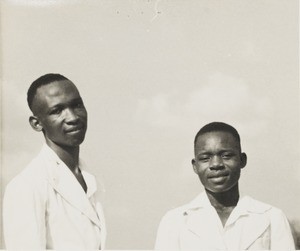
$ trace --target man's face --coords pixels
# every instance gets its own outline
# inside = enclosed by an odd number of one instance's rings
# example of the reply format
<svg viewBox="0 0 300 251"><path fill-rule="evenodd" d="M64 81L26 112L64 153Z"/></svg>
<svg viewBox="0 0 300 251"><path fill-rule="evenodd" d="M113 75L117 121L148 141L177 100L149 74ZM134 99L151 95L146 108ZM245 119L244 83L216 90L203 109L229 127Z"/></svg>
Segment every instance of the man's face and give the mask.
<svg viewBox="0 0 300 251"><path fill-rule="evenodd" d="M246 164L246 155L240 151L240 146L238 142L231 133L219 131L202 134L198 138L195 147L195 159L192 160L194 171L199 177L201 182L206 189L214 193L226 192L238 184L238 182L240 175L240 171Z"/></svg>
<svg viewBox="0 0 300 251"><path fill-rule="evenodd" d="M33 106L32 106L34 114L37 119L39 127L43 130L46 140L46 141L50 141L57 145L61 146L74 147L79 146L84 140L87 127L87 112L76 86L70 80L63 80L50 83L37 89L36 95L33 101Z"/></svg>

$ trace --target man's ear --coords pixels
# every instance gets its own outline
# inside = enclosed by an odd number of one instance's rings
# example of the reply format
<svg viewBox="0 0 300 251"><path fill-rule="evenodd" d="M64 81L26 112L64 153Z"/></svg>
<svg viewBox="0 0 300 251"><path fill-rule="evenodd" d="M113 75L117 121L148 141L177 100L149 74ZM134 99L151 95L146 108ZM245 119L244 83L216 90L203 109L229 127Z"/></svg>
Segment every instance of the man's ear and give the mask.
<svg viewBox="0 0 300 251"><path fill-rule="evenodd" d="M39 119L35 116L30 116L29 121L29 122L31 126L34 130L39 132L42 131L43 127Z"/></svg>
<svg viewBox="0 0 300 251"><path fill-rule="evenodd" d="M247 157L246 153L241 153L241 168L244 168L246 166L247 162Z"/></svg>
<svg viewBox="0 0 300 251"><path fill-rule="evenodd" d="M195 159L192 159L191 162L193 166L193 169L196 174L198 174L198 169L197 171L196 163Z"/></svg>

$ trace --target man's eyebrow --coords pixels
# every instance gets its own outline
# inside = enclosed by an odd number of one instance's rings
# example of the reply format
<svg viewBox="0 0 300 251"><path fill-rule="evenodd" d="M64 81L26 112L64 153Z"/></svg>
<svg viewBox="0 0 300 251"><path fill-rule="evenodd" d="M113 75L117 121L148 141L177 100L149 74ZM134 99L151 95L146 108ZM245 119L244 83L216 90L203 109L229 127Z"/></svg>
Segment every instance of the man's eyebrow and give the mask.
<svg viewBox="0 0 300 251"><path fill-rule="evenodd" d="M78 97L71 100L78 100L82 101L82 98L80 97Z"/></svg>
<svg viewBox="0 0 300 251"><path fill-rule="evenodd" d="M81 97L77 97L79 98L75 98L69 101L70 102L63 103L59 103L55 104L51 107L50 108L50 109L58 107L62 107L67 106L74 103L81 102L83 103L83 101Z"/></svg>
<svg viewBox="0 0 300 251"><path fill-rule="evenodd" d="M233 148L229 148L227 149L223 149L217 152L219 154L226 152L235 152L235 149ZM201 151L196 154L198 155L212 154L214 154L210 151Z"/></svg>
<svg viewBox="0 0 300 251"><path fill-rule="evenodd" d="M56 103L58 104L55 104L52 106L48 108L51 109L59 107L63 107L65 105L61 103Z"/></svg>
<svg viewBox="0 0 300 251"><path fill-rule="evenodd" d="M207 151L201 151L196 154L198 155L202 155L209 154L213 154L211 152Z"/></svg>
<svg viewBox="0 0 300 251"><path fill-rule="evenodd" d="M73 99L69 102L67 103L81 102L83 103L83 101L81 97L80 97Z"/></svg>

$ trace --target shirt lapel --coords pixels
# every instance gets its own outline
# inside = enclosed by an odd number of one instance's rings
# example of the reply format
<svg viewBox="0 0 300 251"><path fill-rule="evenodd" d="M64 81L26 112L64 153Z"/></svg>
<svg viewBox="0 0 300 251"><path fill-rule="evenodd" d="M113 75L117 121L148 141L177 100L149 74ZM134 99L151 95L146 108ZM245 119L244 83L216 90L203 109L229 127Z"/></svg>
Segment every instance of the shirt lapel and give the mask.
<svg viewBox="0 0 300 251"><path fill-rule="evenodd" d="M65 164L64 162L60 160L56 154L48 147L49 149L44 150L47 163L48 180L50 184L68 203L81 212L86 216L95 224L100 228L100 221L95 210L89 201L88 196L84 191L79 183L76 178ZM86 181L89 190L90 185L90 181L88 178ZM95 187L92 189L95 190Z"/></svg>
<svg viewBox="0 0 300 251"><path fill-rule="evenodd" d="M244 227L243 232L241 239L241 249L247 249L266 231L270 224L270 223L267 218L262 215L258 214L256 215L249 215L246 220Z"/></svg>
<svg viewBox="0 0 300 251"><path fill-rule="evenodd" d="M269 227L270 223L267 217L263 213L270 209L269 205L256 201L245 195L239 202L237 206L232 213L228 221L228 225L233 224L241 217L244 217L243 230L241 234L241 238L240 247L242 249L246 249L250 247L267 229Z"/></svg>
<svg viewBox="0 0 300 251"><path fill-rule="evenodd" d="M194 200L190 203L188 207L189 209L184 212L187 218L186 223L188 230L196 235L199 239L198 243L200 244L200 247L204 247L216 249L225 249L226 247L221 237L214 234L219 231L222 231L222 227L221 223L216 216L216 213L212 207L204 191ZM206 237L211 236L211 239ZM197 245L195 242L193 245Z"/></svg>
<svg viewBox="0 0 300 251"><path fill-rule="evenodd" d="M213 209L204 191L190 203L184 213L187 218L186 223L188 230L196 235L202 243L201 246L209 241L209 247L212 247L226 249L226 245L220 237L215 236L216 231L222 231L222 226L220 221L211 221L214 219L218 219L216 213ZM269 205L256 201L247 196L241 198L237 206L233 211L228 220L225 226L229 226L237 221L240 217L244 217L245 220L243 230L239 238L241 238L240 243L240 249L247 249L266 231L270 224L269 220L265 217L264 213L271 208ZM207 240L206 236L212 236L212 240Z"/></svg>

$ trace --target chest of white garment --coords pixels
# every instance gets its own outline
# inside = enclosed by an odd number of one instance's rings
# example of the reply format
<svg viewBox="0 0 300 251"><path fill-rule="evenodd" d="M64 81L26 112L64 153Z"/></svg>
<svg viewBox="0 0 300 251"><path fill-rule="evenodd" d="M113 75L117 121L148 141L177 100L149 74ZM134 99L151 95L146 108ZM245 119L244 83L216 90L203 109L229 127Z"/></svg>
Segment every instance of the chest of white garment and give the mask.
<svg viewBox="0 0 300 251"><path fill-rule="evenodd" d="M252 217L249 215L239 215L232 212L224 227L223 226L216 211L212 208L202 208L185 215L185 220L180 235L179 244L181 250L191 249L212 250L230 250L253 249L270 249L270 230L265 224L257 229L253 229L245 226L249 223L250 217L255 221L261 221L260 217Z"/></svg>
<svg viewBox="0 0 300 251"><path fill-rule="evenodd" d="M100 249L101 245L101 223L99 215L97 211L98 206L94 199L97 189L95 178L83 170L82 173L84 179L87 185L87 192L86 194L73 174L65 164L59 160L52 166L50 176L49 174L46 199L47 197L46 214L46 245L47 249Z"/></svg>
<svg viewBox="0 0 300 251"><path fill-rule="evenodd" d="M58 193L49 185L48 194L48 200L46 210L46 217L47 249L55 249L56 247L63 248L79 248L77 249L88 248L99 249L101 244L100 232L100 228L95 224L82 212L72 205L63 197ZM85 199L90 201L91 205L95 208L96 206L93 201L93 197Z"/></svg>

